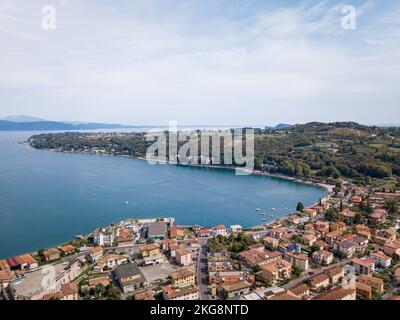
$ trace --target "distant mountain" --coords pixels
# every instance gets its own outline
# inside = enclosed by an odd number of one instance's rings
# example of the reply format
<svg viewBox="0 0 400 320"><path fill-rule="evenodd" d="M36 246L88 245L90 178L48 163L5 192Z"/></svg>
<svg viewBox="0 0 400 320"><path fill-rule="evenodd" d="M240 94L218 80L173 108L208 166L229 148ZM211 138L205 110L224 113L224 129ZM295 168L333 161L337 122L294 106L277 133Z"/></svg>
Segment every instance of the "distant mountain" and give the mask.
<svg viewBox="0 0 400 320"><path fill-rule="evenodd" d="M50 121L42 120L44 121L34 121L24 122L10 121L0 120L0 131L59 131L82 130L87 130L108 129L131 128L133 127L129 126L125 126L118 124L90 123L82 123L78 124Z"/></svg>
<svg viewBox="0 0 400 320"><path fill-rule="evenodd" d="M292 127L293 125L288 124L284 124L282 123L277 125L273 128L277 130L281 129L284 129Z"/></svg>
<svg viewBox="0 0 400 320"><path fill-rule="evenodd" d="M10 115L12 116L8 116L3 119L0 119L1 120L13 122L27 122L25 123L32 122L38 122L47 121L45 120L40 118L23 115Z"/></svg>

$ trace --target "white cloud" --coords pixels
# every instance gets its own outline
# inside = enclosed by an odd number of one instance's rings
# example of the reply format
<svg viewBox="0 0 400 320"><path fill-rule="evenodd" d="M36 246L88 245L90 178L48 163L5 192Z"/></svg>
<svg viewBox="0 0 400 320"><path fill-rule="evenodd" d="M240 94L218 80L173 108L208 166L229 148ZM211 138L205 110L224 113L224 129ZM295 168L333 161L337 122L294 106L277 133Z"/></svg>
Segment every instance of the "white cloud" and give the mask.
<svg viewBox="0 0 400 320"><path fill-rule="evenodd" d="M400 95L393 87L393 82L399 82L400 75L391 71L399 66L398 43L382 52L381 43L392 37L394 30L383 23L382 16L392 14L386 11L373 16L369 24L362 23L356 31L347 32L341 28L341 3L330 1L253 12L242 17L217 14L199 15L199 8L207 12L208 3L195 1L171 8L162 15L158 11L158 2L150 1L121 2L120 7L102 2L89 5L84 2L70 0L64 7L54 2L57 9L57 30L46 32L40 29L40 6L45 2L37 1L22 6L22 1L5 1L1 5L0 39L3 48L0 60L0 96L7 106L0 109L3 115L14 113L30 113L38 116L73 120L114 121L129 123L164 123L174 118L186 123L269 123L281 121L292 122L314 120L356 120L373 122L377 120L373 113L380 96L385 96L386 107L399 113L397 105ZM358 15L372 14L378 5L371 1L365 1L359 5ZM368 108L370 117L363 118L358 110L351 112L353 106ZM384 30L373 30L376 25L383 26ZM392 17L391 26L399 21Z"/></svg>

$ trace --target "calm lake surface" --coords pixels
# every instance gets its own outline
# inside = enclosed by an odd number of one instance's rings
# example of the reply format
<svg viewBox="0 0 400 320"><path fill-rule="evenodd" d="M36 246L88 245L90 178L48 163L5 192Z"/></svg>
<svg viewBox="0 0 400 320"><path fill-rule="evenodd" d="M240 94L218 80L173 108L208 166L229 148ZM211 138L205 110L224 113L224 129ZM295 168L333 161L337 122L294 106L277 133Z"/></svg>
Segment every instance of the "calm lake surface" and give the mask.
<svg viewBox="0 0 400 320"><path fill-rule="evenodd" d="M293 211L299 200L310 206L325 194L323 189L274 178L255 176L236 176L232 170L196 168L161 165L152 166L145 161L136 159L78 154L59 153L33 149L17 143L24 140L36 133L28 132L0 132L0 259L58 244L73 239L76 234L87 233L97 227L129 218L158 217L175 217L178 224L227 225L240 224L247 227L260 224L263 217L255 208L261 208L266 211L265 219L271 220L289 213L283 209L287 207ZM273 218L271 208L279 209Z"/></svg>

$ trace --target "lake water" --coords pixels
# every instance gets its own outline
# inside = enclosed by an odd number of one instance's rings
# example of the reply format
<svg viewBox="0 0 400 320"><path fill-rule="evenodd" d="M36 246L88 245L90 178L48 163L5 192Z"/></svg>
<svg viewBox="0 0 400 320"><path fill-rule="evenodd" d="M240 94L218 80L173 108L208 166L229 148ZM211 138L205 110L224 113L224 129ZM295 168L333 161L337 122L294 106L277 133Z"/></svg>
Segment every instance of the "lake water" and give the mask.
<svg viewBox="0 0 400 320"><path fill-rule="evenodd" d="M210 225L223 224L227 225L240 224L247 227L260 224L263 217L255 208L264 208L267 213L265 218L272 221L270 208L279 209L274 218L289 214L283 208L288 207L293 211L297 202L301 201L308 205L315 203L324 193L323 189L274 178L255 176L236 176L232 170L196 168L161 165L153 166L142 160L116 157L60 153L33 149L17 143L25 140L35 133L27 132L0 132L0 259L35 250L73 239L76 234L87 233L97 227L129 218L158 217L175 217L178 224L188 225L193 224Z"/></svg>

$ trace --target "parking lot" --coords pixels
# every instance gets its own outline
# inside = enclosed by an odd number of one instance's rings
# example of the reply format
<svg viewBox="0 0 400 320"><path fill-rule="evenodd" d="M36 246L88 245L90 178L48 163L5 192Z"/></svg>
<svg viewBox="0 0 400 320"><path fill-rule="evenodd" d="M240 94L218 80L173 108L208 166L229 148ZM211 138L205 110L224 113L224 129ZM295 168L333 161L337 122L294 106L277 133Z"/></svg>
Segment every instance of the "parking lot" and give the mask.
<svg viewBox="0 0 400 320"><path fill-rule="evenodd" d="M178 269L178 267L174 266L169 263L164 263L166 264L154 265L156 266L141 267L140 269L144 276L146 280L146 282L151 283L155 282L157 280L162 279L166 279L168 278L168 274Z"/></svg>

